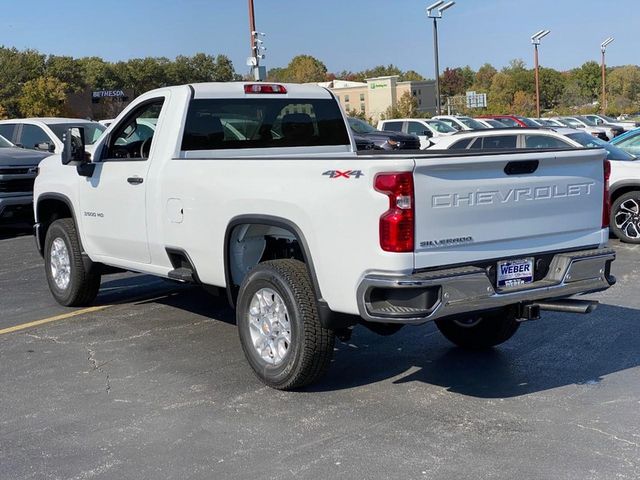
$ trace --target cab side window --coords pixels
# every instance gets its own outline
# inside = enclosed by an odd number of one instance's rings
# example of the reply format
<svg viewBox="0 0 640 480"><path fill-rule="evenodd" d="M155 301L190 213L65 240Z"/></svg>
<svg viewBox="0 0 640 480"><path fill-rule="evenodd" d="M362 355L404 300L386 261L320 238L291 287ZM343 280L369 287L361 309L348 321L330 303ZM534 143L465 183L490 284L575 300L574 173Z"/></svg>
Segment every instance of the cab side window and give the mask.
<svg viewBox="0 0 640 480"><path fill-rule="evenodd" d="M158 119L165 99L157 99L145 103L133 111L122 121L115 128L110 137L107 147L107 160L111 161L118 160L146 160L149 156L151 149Z"/></svg>
<svg viewBox="0 0 640 480"><path fill-rule="evenodd" d="M420 136L424 136L426 131L429 129L425 126L418 122L415 122L411 121L413 122L408 122L407 133Z"/></svg>
<svg viewBox="0 0 640 480"><path fill-rule="evenodd" d="M25 148L30 149L37 149L38 144L45 144L43 143L54 144L50 138L43 129L37 126L28 124L24 124L22 127L22 130L19 141L18 143Z"/></svg>
<svg viewBox="0 0 640 480"><path fill-rule="evenodd" d="M0 125L0 135L6 139L7 140L13 143L14 141L13 135L14 135L15 124L4 124Z"/></svg>
<svg viewBox="0 0 640 480"><path fill-rule="evenodd" d="M527 148L551 149L566 148L572 148L569 144L559 139L550 136L538 135L525 135L525 143L524 147Z"/></svg>

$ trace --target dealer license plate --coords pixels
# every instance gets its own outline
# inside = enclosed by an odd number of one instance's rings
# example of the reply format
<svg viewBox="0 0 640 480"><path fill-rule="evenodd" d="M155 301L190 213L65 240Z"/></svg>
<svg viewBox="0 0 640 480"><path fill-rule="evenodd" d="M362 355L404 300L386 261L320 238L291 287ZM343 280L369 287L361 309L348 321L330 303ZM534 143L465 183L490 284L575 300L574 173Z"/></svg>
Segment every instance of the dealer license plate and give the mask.
<svg viewBox="0 0 640 480"><path fill-rule="evenodd" d="M534 274L533 266L534 262L534 258L524 258L526 259L521 259L502 261L498 262L497 267L497 287L511 287L533 282Z"/></svg>

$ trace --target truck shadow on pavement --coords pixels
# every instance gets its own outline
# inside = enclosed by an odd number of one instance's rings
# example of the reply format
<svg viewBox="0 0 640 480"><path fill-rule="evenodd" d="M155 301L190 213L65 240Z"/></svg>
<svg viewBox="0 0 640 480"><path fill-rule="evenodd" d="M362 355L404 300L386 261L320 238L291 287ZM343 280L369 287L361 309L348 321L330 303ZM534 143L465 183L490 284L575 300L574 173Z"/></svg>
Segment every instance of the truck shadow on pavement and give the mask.
<svg viewBox="0 0 640 480"><path fill-rule="evenodd" d="M468 351L451 345L439 333L433 324L415 328L406 327L393 337L378 337L358 326L351 341L344 345L339 342L334 363L327 376L307 391L330 391L351 388L391 379L397 385L420 383L440 386L452 392L478 398L510 398L569 385L597 386L607 375L640 366L640 310L602 305L591 317L562 314L548 314L541 321L525 323L511 340L501 346L485 351Z"/></svg>

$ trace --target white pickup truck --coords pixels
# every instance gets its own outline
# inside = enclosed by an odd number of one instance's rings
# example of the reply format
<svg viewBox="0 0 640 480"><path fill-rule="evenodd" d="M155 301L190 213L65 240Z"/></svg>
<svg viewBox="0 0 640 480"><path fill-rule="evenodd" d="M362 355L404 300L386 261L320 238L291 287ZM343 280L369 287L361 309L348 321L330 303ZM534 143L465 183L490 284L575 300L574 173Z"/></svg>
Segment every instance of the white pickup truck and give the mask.
<svg viewBox="0 0 640 480"><path fill-rule="evenodd" d="M101 275L115 268L225 289L236 314L241 343L251 367L264 383L280 390L301 387L317 379L329 365L336 337L347 338L354 324L361 323L379 333L390 334L407 324L421 324L432 320L449 340L463 347L479 348L497 345L512 337L522 320L538 318L540 310L588 313L595 303L568 297L606 289L614 282L609 266L616 256L608 247L608 199L604 151L597 149L569 149L467 153L437 152L357 152L346 118L334 96L324 88L307 85L255 83L210 83L161 88L140 96L112 124L96 144L92 159L84 151L81 128L69 129L64 153L43 160L35 186L36 241L45 261L46 275L52 294L61 305L74 306L90 304L98 293Z"/></svg>

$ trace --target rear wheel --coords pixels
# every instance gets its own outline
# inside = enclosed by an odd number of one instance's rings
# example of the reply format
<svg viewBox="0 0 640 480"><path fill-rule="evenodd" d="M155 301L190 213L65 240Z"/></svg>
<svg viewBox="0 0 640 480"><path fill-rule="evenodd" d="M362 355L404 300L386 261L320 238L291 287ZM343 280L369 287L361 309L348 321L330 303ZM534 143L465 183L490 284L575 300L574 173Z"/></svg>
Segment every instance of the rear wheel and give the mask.
<svg viewBox="0 0 640 480"><path fill-rule="evenodd" d="M622 195L613 202L610 225L610 229L615 236L623 242L627 243L640 244L640 191L632 191Z"/></svg>
<svg viewBox="0 0 640 480"><path fill-rule="evenodd" d="M450 319L436 320L436 325L440 331L448 340L457 345L464 348L475 349L480 349L489 348L500 344L511 338L519 328L519 322L511 315L504 311L485 313L463 319L458 319L454 320Z"/></svg>
<svg viewBox="0 0 640 480"><path fill-rule="evenodd" d="M317 309L315 296L305 263L295 260L287 259L263 262L254 267L243 280L238 297L236 316L242 347L251 367L262 382L275 389L288 390L302 387L315 381L326 371L332 358L335 339L334 332L321 326Z"/></svg>
<svg viewBox="0 0 640 480"><path fill-rule="evenodd" d="M44 249L45 270L47 280L51 293L59 304L66 306L85 306L92 303L98 292L101 278L100 274L88 271L85 267L82 257L82 251L73 219L65 218L54 221L47 230Z"/></svg>

